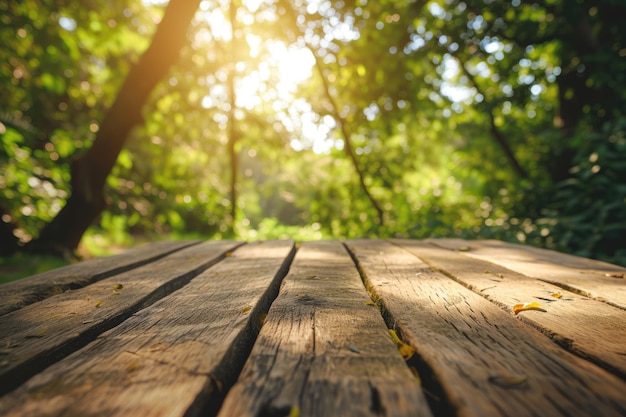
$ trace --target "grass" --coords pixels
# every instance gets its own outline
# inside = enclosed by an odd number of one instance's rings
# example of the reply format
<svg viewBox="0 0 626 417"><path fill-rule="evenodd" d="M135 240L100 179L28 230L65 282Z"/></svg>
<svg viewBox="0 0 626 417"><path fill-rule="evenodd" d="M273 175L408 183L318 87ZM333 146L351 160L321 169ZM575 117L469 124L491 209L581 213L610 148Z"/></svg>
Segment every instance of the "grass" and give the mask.
<svg viewBox="0 0 626 417"><path fill-rule="evenodd" d="M0 257L0 284L1 284L37 274L72 263L95 257L106 256L120 253L129 248L147 242L144 238L135 240L128 235L125 242L121 243L108 234L88 231L81 242L77 254L78 258L72 261L65 260L55 256L24 253L17 253L9 257Z"/></svg>
<svg viewBox="0 0 626 417"><path fill-rule="evenodd" d="M28 276L34 275L45 271L63 266L69 263L61 258L47 255L38 255L18 253L9 257L0 258L0 284L16 280Z"/></svg>

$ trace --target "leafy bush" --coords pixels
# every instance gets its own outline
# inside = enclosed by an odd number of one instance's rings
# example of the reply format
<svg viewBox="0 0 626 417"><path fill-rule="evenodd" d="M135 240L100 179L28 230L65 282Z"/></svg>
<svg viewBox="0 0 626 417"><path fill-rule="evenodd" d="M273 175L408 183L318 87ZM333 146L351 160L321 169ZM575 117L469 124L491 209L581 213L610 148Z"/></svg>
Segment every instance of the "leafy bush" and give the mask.
<svg viewBox="0 0 626 417"><path fill-rule="evenodd" d="M547 200L542 221L548 223L549 234L552 238L550 243L554 248L571 252L583 256L597 258L626 265L626 163L626 119L621 119L615 123L607 124L602 133L581 135L573 145L576 150L574 165L570 171L572 177L543 192Z"/></svg>

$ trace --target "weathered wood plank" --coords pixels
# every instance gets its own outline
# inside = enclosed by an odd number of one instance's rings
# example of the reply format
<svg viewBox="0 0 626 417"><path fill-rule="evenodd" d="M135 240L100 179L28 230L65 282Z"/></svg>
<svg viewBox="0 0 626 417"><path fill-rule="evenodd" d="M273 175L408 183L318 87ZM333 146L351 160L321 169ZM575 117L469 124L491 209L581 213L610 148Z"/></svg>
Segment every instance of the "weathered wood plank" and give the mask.
<svg viewBox="0 0 626 417"><path fill-rule="evenodd" d="M111 328L134 313L181 287L199 273L224 257L226 252L241 244L231 241L215 241L192 246L149 264L97 282L80 289L59 294L5 315L0 319L0 394L6 393L42 369L91 341L98 335Z"/></svg>
<svg viewBox="0 0 626 417"><path fill-rule="evenodd" d="M74 290L113 275L124 272L163 257L178 250L196 243L198 241L162 241L129 250L121 254L112 256L95 258L74 265L70 265L49 271L30 277L10 282L0 285L0 316L56 294L60 294L67 290Z"/></svg>
<svg viewBox="0 0 626 417"><path fill-rule="evenodd" d="M186 286L137 313L84 348L42 372L12 393L0 400L0 414L7 416L37 415L42 416L76 415L137 416L182 416L211 414L210 409L219 406L221 391L234 383L261 325L260 318L278 292L282 277L286 274L295 249L292 240L248 244L236 250L233 254L196 277Z"/></svg>
<svg viewBox="0 0 626 417"><path fill-rule="evenodd" d="M583 295L603 301L626 310L626 268L600 261L583 258L544 249L492 240L476 241L467 241L459 239L430 239L426 241L437 246L453 250L463 249L462 254L495 263L514 271L546 281Z"/></svg>
<svg viewBox="0 0 626 417"><path fill-rule="evenodd" d="M249 359L240 378L228 395L220 412L219 417L272 416L391 416L429 416L430 412L416 380L402 359L390 337L378 310L372 306L354 264L341 244L337 242L311 242L302 244L289 274L285 279L278 297L272 306Z"/></svg>
<svg viewBox="0 0 626 417"><path fill-rule="evenodd" d="M544 311L529 311L520 313L518 318L539 329L564 348L590 360L626 379L626 311L576 294L563 291L558 286L517 273L501 266L417 241L401 240L392 240L429 264L451 276L469 288L511 312L514 305L521 303L538 302Z"/></svg>
<svg viewBox="0 0 626 417"><path fill-rule="evenodd" d="M405 339L412 345L438 378L448 400L459 416L535 416L539 415L562 416L622 416L626 414L626 383L604 370L563 350L543 335L505 312L489 301L449 278L433 270L412 254L390 243L357 240L348 242L347 246L355 255L369 287L375 296L379 297Z"/></svg>

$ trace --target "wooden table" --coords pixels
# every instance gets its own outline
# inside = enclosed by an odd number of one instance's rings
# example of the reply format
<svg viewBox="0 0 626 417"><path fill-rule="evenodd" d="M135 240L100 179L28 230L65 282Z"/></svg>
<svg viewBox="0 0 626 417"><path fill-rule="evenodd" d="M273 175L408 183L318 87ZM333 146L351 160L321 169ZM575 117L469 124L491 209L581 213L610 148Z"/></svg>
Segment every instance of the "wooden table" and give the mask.
<svg viewBox="0 0 626 417"><path fill-rule="evenodd" d="M366 240L309 242L271 241L246 244L233 241L156 243L112 257L95 259L0 286L0 416L292 416L626 416L626 268L548 251L494 241L465 241L454 239L425 240ZM535 302L534 309L514 311L514 306Z"/></svg>

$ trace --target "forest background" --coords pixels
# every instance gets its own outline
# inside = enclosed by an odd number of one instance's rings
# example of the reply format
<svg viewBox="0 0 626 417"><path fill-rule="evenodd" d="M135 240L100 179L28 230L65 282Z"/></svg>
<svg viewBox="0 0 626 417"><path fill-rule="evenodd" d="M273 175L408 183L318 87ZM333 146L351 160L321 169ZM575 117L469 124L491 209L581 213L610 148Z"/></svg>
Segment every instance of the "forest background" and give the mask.
<svg viewBox="0 0 626 417"><path fill-rule="evenodd" d="M367 236L495 238L545 247L626 265L626 53L625 2L621 0L379 0L169 0L96 0L74 1L27 0L0 2L0 247L3 265L32 264L33 252L58 255L100 255L137 242L179 238L299 239L350 238Z"/></svg>

